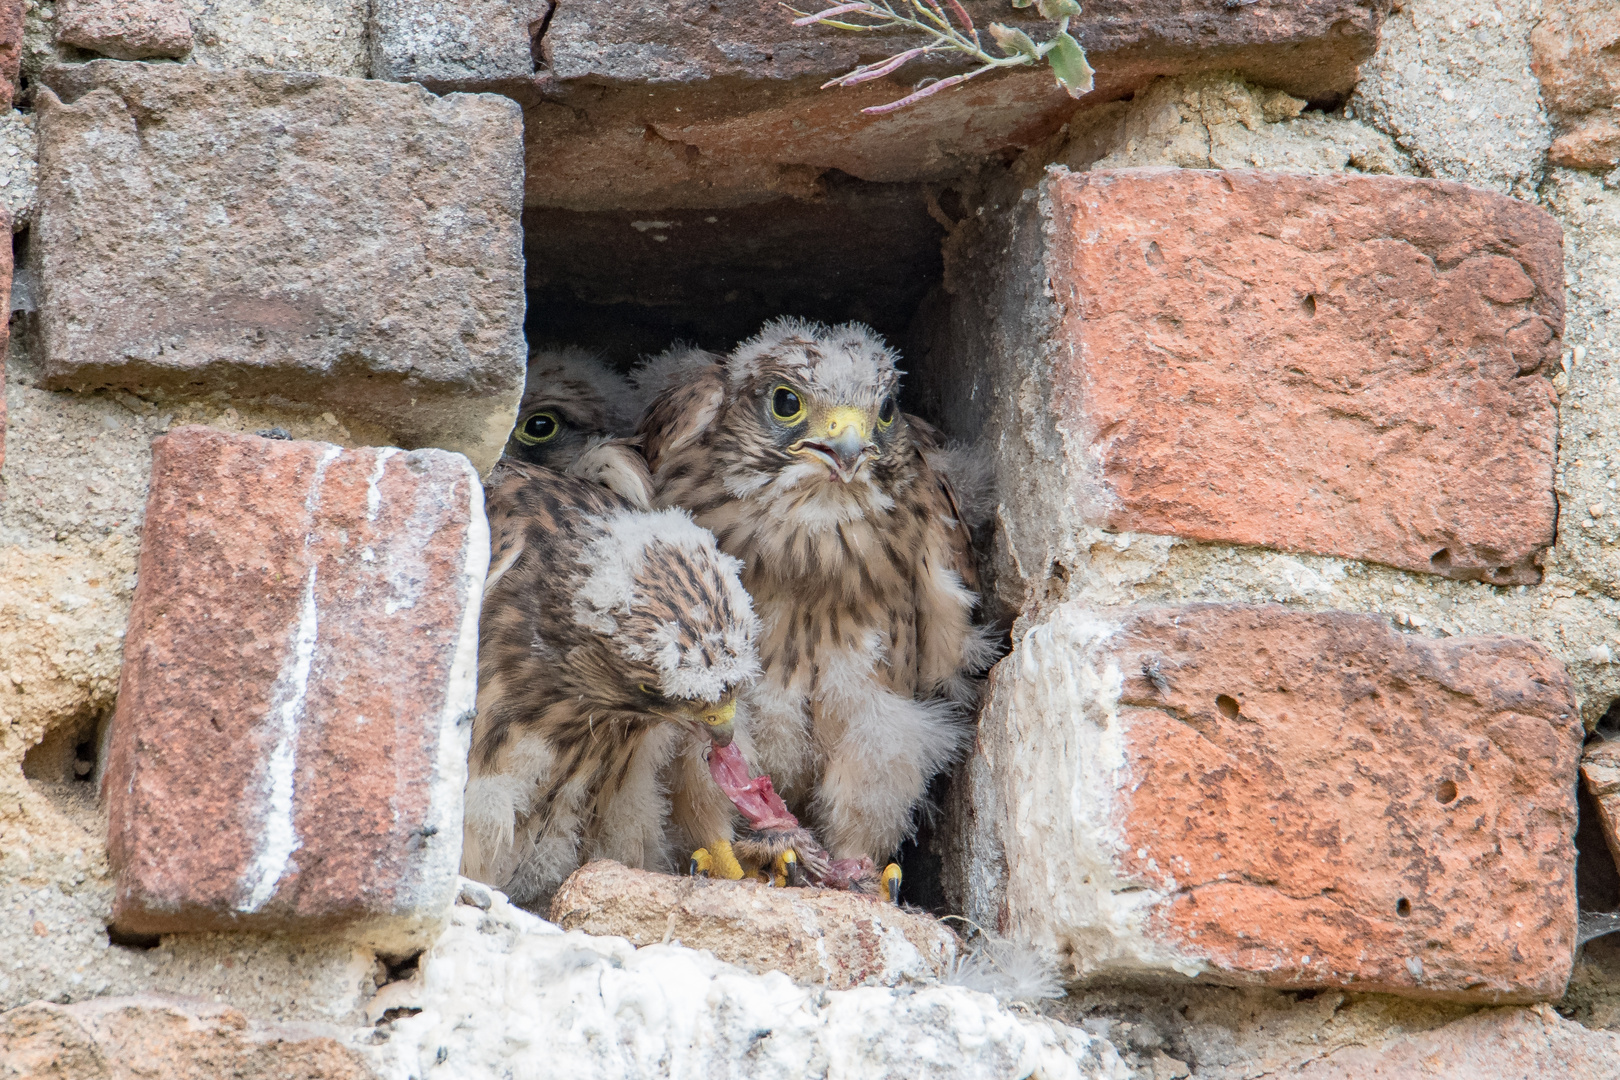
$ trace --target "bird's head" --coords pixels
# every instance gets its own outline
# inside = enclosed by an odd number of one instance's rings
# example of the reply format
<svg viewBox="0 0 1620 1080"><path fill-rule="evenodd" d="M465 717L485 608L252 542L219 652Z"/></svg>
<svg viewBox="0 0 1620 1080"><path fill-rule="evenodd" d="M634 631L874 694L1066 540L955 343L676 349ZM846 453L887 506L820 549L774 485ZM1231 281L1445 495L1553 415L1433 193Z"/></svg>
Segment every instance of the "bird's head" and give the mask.
<svg viewBox="0 0 1620 1080"><path fill-rule="evenodd" d="M741 443L746 455L745 468L755 486L777 483L790 487L812 484L831 485L836 491L880 486L908 445L904 418L897 404L900 372L895 367L897 356L866 326L852 323L833 327L791 319L780 319L766 325L759 335L739 346L726 363L733 407L727 414L749 436Z"/></svg>
<svg viewBox="0 0 1620 1080"><path fill-rule="evenodd" d="M634 424L629 388L625 380L579 348L535 352L530 359L517 420L504 451L507 456L560 471L566 470L597 436L625 434Z"/></svg>
<svg viewBox="0 0 1620 1080"><path fill-rule="evenodd" d="M589 681L590 705L605 711L653 717L676 724L723 747L733 739L737 691L758 674L757 623L748 594L740 584L741 563L718 550L712 535L681 510L625 511L600 519L601 532L581 553L582 580L574 595L573 622L592 633L592 647L598 654L600 676Z"/></svg>

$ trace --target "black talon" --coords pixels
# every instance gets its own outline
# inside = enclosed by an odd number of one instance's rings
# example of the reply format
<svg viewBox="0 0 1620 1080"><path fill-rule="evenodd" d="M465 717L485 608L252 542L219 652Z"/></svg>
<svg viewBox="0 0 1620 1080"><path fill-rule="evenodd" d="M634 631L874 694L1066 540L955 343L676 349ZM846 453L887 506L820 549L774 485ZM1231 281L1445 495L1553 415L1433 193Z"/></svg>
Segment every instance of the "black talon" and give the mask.
<svg viewBox="0 0 1620 1080"><path fill-rule="evenodd" d="M786 874L787 884L792 887L806 887L808 882L803 865L796 859L786 863Z"/></svg>

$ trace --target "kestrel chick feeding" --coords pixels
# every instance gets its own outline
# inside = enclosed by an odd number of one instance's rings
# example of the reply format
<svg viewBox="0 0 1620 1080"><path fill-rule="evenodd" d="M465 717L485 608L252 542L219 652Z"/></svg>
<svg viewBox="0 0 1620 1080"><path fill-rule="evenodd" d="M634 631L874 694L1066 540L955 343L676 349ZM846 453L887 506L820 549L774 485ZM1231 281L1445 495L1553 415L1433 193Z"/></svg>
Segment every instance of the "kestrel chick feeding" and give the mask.
<svg viewBox="0 0 1620 1080"><path fill-rule="evenodd" d="M682 510L646 511L594 482L507 460L498 467L489 492L493 560L480 625L479 690L467 789L463 872L530 906L543 905L572 870L591 858L608 857L637 868L671 868L667 829L672 815L697 843L730 838L732 807L713 785L676 792L674 808L659 774L679 751L701 757L694 743L724 745L732 741L737 692L757 673L755 615L738 578L739 566Z"/></svg>
<svg viewBox="0 0 1620 1080"><path fill-rule="evenodd" d="M924 457L933 448L932 432L899 410L897 357L868 328L855 324L832 327L783 318L721 360L692 353L653 360L640 378L663 383L640 428L659 506L682 506L744 565L743 579L761 623L762 678L747 691L756 763L770 775L796 815L809 819L835 858L887 859L913 827L914 814L930 779L956 756L967 730L964 714L993 650L986 634L972 623L971 550L949 483Z"/></svg>

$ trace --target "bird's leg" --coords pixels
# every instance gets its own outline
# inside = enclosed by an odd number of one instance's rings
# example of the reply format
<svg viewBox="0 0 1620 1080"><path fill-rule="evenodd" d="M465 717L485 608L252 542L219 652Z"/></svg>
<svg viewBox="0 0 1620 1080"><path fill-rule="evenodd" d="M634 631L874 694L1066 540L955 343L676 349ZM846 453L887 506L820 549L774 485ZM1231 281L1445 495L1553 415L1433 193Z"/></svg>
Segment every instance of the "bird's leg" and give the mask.
<svg viewBox="0 0 1620 1080"><path fill-rule="evenodd" d="M900 866L896 863L891 862L885 868L880 879L880 885L883 892L892 903L899 904L902 875Z"/></svg>
<svg viewBox="0 0 1620 1080"><path fill-rule="evenodd" d="M698 848L692 853L689 864L689 873L693 876L703 875L729 880L740 880L746 875L735 855L729 842L725 840L717 840L710 844L708 848Z"/></svg>

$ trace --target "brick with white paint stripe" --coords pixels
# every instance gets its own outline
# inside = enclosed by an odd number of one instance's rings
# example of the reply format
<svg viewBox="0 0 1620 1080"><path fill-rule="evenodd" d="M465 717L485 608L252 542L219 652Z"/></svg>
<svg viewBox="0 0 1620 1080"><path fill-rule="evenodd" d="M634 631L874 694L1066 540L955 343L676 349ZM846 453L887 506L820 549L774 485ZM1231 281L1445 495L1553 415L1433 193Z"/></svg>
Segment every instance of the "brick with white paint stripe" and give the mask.
<svg viewBox="0 0 1620 1080"><path fill-rule="evenodd" d="M106 780L116 892L114 922L129 932L357 927L378 944L405 948L436 923L455 896L467 727L476 691L476 617L489 550L479 480L466 458L439 450L343 449L323 443L279 441L186 427L159 440Z"/></svg>

